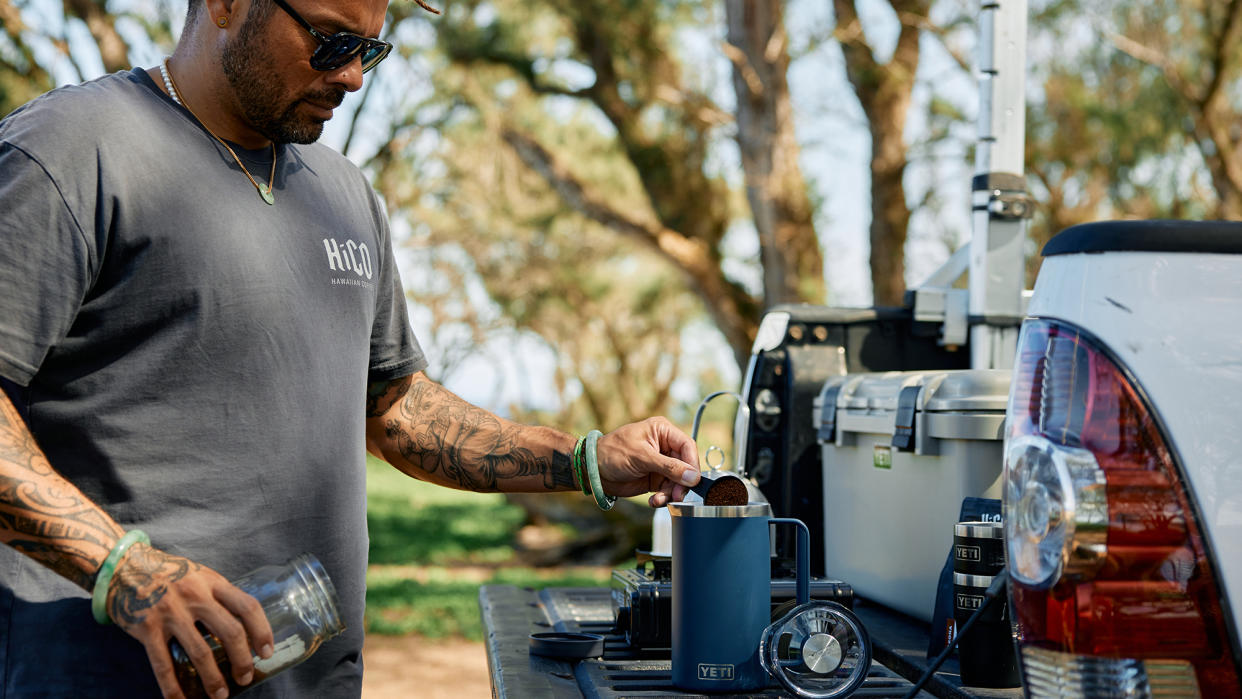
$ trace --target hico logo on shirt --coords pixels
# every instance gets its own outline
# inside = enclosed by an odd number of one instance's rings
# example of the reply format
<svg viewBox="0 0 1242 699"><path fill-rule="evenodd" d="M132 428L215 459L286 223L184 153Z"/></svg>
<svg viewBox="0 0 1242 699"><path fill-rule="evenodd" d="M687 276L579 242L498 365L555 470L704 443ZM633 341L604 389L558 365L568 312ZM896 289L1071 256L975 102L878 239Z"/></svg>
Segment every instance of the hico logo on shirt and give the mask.
<svg viewBox="0 0 1242 699"><path fill-rule="evenodd" d="M324 238L323 242L327 258L329 269L334 272L352 272L354 277L333 277L330 283L334 285L347 285L368 287L372 286L371 281L363 281L373 279L373 268L371 255L369 249L365 243L358 243L353 240L348 240L342 243L333 238Z"/></svg>

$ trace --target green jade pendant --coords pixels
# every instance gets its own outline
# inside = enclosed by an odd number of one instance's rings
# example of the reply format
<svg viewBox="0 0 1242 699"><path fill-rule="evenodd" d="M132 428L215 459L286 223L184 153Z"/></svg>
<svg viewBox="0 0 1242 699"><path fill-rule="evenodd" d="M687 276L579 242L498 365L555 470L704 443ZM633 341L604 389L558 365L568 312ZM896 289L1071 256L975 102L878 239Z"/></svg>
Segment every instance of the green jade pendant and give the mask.
<svg viewBox="0 0 1242 699"><path fill-rule="evenodd" d="M269 185L265 184L258 184L258 190L264 201L269 205L274 205L274 195Z"/></svg>

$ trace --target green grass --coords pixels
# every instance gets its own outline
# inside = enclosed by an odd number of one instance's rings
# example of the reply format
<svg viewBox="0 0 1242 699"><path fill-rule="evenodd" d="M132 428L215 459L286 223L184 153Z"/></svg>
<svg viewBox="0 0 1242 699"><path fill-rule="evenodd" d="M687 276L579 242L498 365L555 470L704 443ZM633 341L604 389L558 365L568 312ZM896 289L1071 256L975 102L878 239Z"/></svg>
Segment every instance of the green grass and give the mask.
<svg viewBox="0 0 1242 699"><path fill-rule="evenodd" d="M500 563L513 559L512 536L524 518L522 508L509 504L501 494L463 492L418 481L377 460L368 462L368 524L371 538L370 564Z"/></svg>
<svg viewBox="0 0 1242 699"><path fill-rule="evenodd" d="M368 521L371 541L365 625L368 633L395 634L417 633L429 637L459 636L481 641L482 632L477 601L480 577L485 578L483 584L511 584L528 587L601 585L607 582L608 572L595 570L542 570L516 565L512 537L525 518L522 509L508 503L502 495L462 492L413 480L382 462L368 460ZM472 566L469 575L455 571L460 566Z"/></svg>
<svg viewBox="0 0 1242 699"><path fill-rule="evenodd" d="M413 579L399 571L376 569L369 572L366 615L366 632L393 635L415 633L432 638L458 636L478 641L483 638L478 602L479 583L455 578L446 570L440 576L432 572L426 582ZM499 568L482 584L507 584L537 588L549 586L598 586L607 582L607 574L591 572L561 572L546 576L529 568Z"/></svg>

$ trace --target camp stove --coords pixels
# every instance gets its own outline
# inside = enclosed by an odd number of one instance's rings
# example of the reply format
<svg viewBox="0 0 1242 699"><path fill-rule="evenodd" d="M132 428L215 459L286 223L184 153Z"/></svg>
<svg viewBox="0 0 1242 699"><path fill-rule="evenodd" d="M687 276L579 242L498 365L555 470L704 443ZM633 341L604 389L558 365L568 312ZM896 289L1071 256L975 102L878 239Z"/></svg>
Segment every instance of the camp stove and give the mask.
<svg viewBox="0 0 1242 699"><path fill-rule="evenodd" d="M651 649L668 649L671 644L672 610L672 570L671 557L652 554L647 551L637 551L635 567L614 569L611 580L611 600L616 622L614 631L623 636L632 650ZM771 591L772 618L777 619L794 606L796 594L793 559L785 557L772 556ZM811 578L810 595L812 599L832 601L853 608L853 590L847 583L837 580Z"/></svg>

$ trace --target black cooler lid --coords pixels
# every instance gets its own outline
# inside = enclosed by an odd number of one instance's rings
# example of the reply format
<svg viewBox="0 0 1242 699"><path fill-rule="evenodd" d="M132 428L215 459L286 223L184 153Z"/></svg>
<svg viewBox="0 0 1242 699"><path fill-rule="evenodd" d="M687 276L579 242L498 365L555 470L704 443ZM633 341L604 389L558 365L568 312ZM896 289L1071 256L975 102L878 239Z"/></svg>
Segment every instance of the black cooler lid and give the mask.
<svg viewBox="0 0 1242 699"><path fill-rule="evenodd" d="M1068 254L1118 251L1190 253L1242 254L1242 222L1218 221L1155 220L1127 220L1094 222L1076 225L1066 229L1050 240L1041 251L1044 257Z"/></svg>

